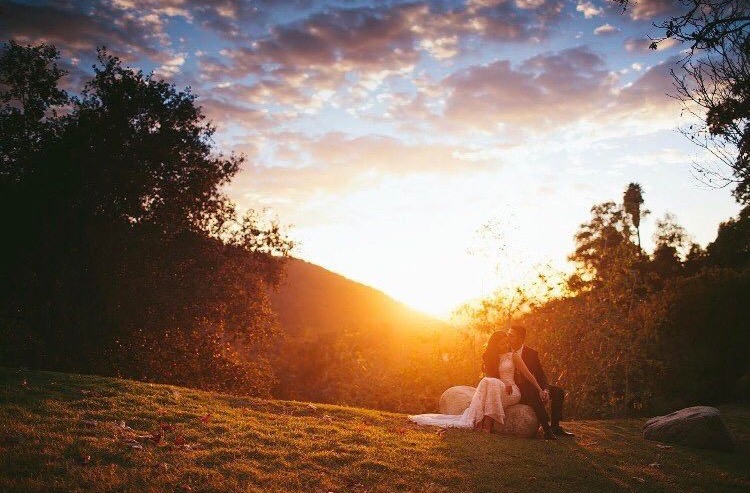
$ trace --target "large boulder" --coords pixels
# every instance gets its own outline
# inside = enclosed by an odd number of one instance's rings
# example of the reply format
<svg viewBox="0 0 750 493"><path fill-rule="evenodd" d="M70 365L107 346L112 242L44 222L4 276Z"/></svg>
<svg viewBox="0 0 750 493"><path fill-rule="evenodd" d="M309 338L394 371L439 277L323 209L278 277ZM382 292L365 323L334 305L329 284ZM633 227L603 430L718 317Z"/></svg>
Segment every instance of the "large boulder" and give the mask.
<svg viewBox="0 0 750 493"><path fill-rule="evenodd" d="M494 430L500 433L522 437L532 437L536 436L539 426L539 421L534 412L532 407L524 404L511 405L505 409L505 419L504 423L500 425L496 424Z"/></svg>
<svg viewBox="0 0 750 493"><path fill-rule="evenodd" d="M539 425L539 423L535 414L530 406L520 404L511 406L505 409L506 416L504 425L495 425L495 431L500 433L524 437L532 437L536 435ZM457 415L462 413L469 405L476 389L470 386L456 386L448 389L442 394L439 403L439 413Z"/></svg>
<svg viewBox="0 0 750 493"><path fill-rule="evenodd" d="M460 415L469 405L476 389L470 386L455 386L448 389L441 395L439 403L439 413L443 414Z"/></svg>
<svg viewBox="0 0 750 493"><path fill-rule="evenodd" d="M647 421L643 428L643 435L645 439L698 448L725 451L733 451L736 447L736 443L721 416L718 409L706 406L697 406L683 409L664 416L655 417Z"/></svg>

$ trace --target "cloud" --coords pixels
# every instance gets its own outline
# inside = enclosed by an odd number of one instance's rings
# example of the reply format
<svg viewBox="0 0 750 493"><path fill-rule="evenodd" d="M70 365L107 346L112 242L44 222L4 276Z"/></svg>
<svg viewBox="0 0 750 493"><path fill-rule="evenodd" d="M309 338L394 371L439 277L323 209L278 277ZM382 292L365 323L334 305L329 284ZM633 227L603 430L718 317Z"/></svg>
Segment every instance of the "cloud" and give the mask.
<svg viewBox="0 0 750 493"><path fill-rule="evenodd" d="M640 0L636 1L631 1L628 5L627 13L635 20L656 21L667 20L668 17L672 17L686 10L686 6L678 0Z"/></svg>
<svg viewBox="0 0 750 493"><path fill-rule="evenodd" d="M648 38L635 38L629 37L624 40L623 45L627 52L632 52L647 53L655 51L650 49L653 40ZM658 43L656 51L665 51L681 44L679 41L673 38L668 38Z"/></svg>
<svg viewBox="0 0 750 493"><path fill-rule="evenodd" d="M591 111L599 105L599 100L610 91L612 81L603 59L585 46L532 57L515 69L508 60L496 61L487 65L471 67L448 77L444 82L454 91L446 104L445 117L474 128L495 129L503 125L521 126L542 129L551 125L577 118Z"/></svg>
<svg viewBox="0 0 750 493"><path fill-rule="evenodd" d="M654 113L677 106L678 102L667 95L675 93L674 80L669 70L680 70L679 57L672 57L667 60L649 68L637 79L631 84L622 88L618 95L617 102L618 111L631 112L649 112Z"/></svg>
<svg viewBox="0 0 750 493"><path fill-rule="evenodd" d="M600 7L598 7L589 1L583 1L579 0L575 11L583 13L584 17L587 19L597 16L603 15L603 9Z"/></svg>
<svg viewBox="0 0 750 493"><path fill-rule="evenodd" d="M167 60L161 66L154 70L154 74L159 77L166 78L164 79L170 78L176 75L180 72L182 66L185 62L186 58L184 53L178 54Z"/></svg>
<svg viewBox="0 0 750 493"><path fill-rule="evenodd" d="M84 52L92 53L98 46L105 45L113 51L132 59L132 55L144 54L156 59L163 58L159 51L160 45L167 42L162 26L158 18L148 16L142 17L118 15L120 10L106 4L99 4L88 12L80 9L81 5L61 1L44 4L31 4L12 2L2 4L3 37L33 44L44 42L54 44L60 49L72 55Z"/></svg>
<svg viewBox="0 0 750 493"><path fill-rule="evenodd" d="M620 29L608 23L606 23L594 29L593 34L600 36L606 36L613 35L621 31Z"/></svg>
<svg viewBox="0 0 750 493"><path fill-rule="evenodd" d="M296 203L304 202L323 195L333 195L370 187L387 178L429 174L442 175L488 169L499 166L501 162L496 155L483 155L475 149L435 142L407 143L395 137L377 134L355 137L337 131L314 137L293 133L285 132L274 135L268 142L262 157L256 152L256 159L238 175L232 184L233 192L239 194L249 194L270 202L275 197L283 196L285 201Z"/></svg>
<svg viewBox="0 0 750 493"><path fill-rule="evenodd" d="M437 125L445 121L451 122L454 128L469 133L473 130L482 130L491 135L505 135L523 142L529 134L541 134L559 130L564 126L585 122L595 125L605 125L624 120L643 121L645 127L652 121L674 125L675 109L680 105L666 94L673 93L670 69L678 69L675 57L644 70L641 65L633 65L641 72L636 80L623 86L620 82L618 73L608 70L604 59L586 46L537 55L516 66L507 60L499 60L486 65L473 66L447 77L443 82L452 92L446 103L444 115L433 118Z"/></svg>

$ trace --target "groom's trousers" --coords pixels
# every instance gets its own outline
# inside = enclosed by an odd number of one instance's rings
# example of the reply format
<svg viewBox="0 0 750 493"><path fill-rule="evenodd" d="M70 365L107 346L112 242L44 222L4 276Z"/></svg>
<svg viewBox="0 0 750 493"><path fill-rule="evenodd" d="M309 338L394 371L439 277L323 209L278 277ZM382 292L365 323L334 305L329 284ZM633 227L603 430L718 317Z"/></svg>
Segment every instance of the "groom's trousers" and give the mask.
<svg viewBox="0 0 750 493"><path fill-rule="evenodd" d="M557 427L562 419L562 412L564 400L564 390L556 386L549 386L551 419L551 424L549 416L538 392L532 388L521 389L521 398L520 403L531 406L543 427L549 423L553 428Z"/></svg>

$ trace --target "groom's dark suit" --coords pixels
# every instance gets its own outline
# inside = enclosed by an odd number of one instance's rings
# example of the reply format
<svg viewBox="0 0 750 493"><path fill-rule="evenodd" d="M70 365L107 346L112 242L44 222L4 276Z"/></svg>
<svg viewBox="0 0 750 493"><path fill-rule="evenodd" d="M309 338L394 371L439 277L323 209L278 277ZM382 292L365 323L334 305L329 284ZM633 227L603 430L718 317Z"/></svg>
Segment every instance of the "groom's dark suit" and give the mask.
<svg viewBox="0 0 750 493"><path fill-rule="evenodd" d="M564 399L564 392L562 388L554 386L550 386L539 359L538 352L524 345L520 356L529 370L533 374L541 388L549 391L551 403L551 415L552 413L551 426L554 428L558 426L562 416L562 410ZM550 419L539 394L533 384L524 377L518 369L515 370L515 380L521 393L521 399L520 403L531 406L543 427L550 423Z"/></svg>

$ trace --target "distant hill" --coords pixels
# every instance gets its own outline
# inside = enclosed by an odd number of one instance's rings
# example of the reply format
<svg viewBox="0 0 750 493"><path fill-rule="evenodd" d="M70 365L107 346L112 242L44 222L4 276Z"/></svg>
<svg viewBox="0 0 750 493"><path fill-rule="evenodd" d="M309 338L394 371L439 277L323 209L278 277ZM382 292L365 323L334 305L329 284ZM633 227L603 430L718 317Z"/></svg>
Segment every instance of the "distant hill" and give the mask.
<svg viewBox="0 0 750 493"><path fill-rule="evenodd" d="M272 303L284 332L268 356L277 380L272 392L276 398L347 404L397 411L431 409L436 398L456 377L452 373L463 368L455 363L451 369L440 369L444 364L437 353L439 347L452 347L456 332L447 324L410 308L373 288L351 280L313 264L297 259L289 259L286 270L286 280L272 296Z"/></svg>
<svg viewBox="0 0 750 493"><path fill-rule="evenodd" d="M450 327L447 324L411 308L376 289L349 279L317 265L298 259L289 259L286 268L286 278L279 290L272 295L272 304L287 335L297 334L301 328L323 328L327 330L366 325L373 327L387 327L410 331L432 330Z"/></svg>

